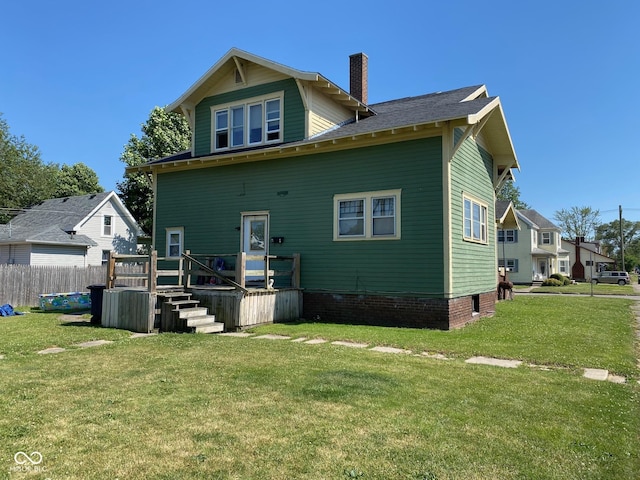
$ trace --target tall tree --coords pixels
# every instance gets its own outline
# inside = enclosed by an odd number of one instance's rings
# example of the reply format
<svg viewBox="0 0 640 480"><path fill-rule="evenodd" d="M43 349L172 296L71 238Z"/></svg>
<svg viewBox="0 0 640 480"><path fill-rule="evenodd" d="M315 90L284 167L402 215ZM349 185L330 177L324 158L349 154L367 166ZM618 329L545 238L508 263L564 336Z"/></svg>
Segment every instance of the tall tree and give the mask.
<svg viewBox="0 0 640 480"><path fill-rule="evenodd" d="M588 240L593 240L597 228L600 224L600 215L599 210L595 210L587 206L578 207L574 206L569 209L562 209L555 212L554 218L562 230L563 237L569 239L574 239L577 237L583 237Z"/></svg>
<svg viewBox="0 0 640 480"><path fill-rule="evenodd" d="M520 199L520 192L519 187L515 186L513 181L509 180L503 184L502 188L498 191L496 196L498 200L507 201L511 201L513 205L516 209L527 209L531 208L529 205Z"/></svg>
<svg viewBox="0 0 640 480"><path fill-rule="evenodd" d="M54 194L56 198L89 194L102 192L105 190L100 186L97 174L90 167L80 162L73 165L63 165L57 175L57 186Z"/></svg>
<svg viewBox="0 0 640 480"><path fill-rule="evenodd" d="M168 156L189 149L191 141L191 133L187 120L181 115L168 111L161 107L155 107L151 112L147 122L141 125L142 135L138 138L135 134L131 135L120 158L128 167L141 165L151 160ZM122 182L117 183L119 194L125 204L139 223L145 232L152 233L152 190L148 180L144 174L134 173L125 176Z"/></svg>
<svg viewBox="0 0 640 480"><path fill-rule="evenodd" d="M23 136L11 135L8 123L3 118L0 112L0 209L0 222L7 222L11 216L11 209L21 209L35 204L52 196L54 192L58 166L54 164L46 164L42 161L40 152L38 147L27 142Z"/></svg>
<svg viewBox="0 0 640 480"><path fill-rule="evenodd" d="M625 257L625 263L624 267L618 267L627 270L632 270L637 266L640 259L640 222L634 222L622 219L622 232L624 241ZM622 257L621 250L622 242L620 236L620 221L616 220L605 224L599 225L596 230L596 240L600 241L605 253L617 260L619 266L621 266Z"/></svg>

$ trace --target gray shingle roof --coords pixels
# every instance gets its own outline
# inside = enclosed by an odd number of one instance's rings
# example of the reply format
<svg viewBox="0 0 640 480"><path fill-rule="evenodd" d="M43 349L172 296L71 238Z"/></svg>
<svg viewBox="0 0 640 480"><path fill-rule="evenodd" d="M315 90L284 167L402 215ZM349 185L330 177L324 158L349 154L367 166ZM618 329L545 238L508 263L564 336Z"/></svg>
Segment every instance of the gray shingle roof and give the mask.
<svg viewBox="0 0 640 480"><path fill-rule="evenodd" d="M561 230L557 226L533 209L522 209L517 212L533 223L542 229L552 229Z"/></svg>
<svg viewBox="0 0 640 480"><path fill-rule="evenodd" d="M84 235L70 235L74 227L92 212L112 192L103 192L101 193L45 200L13 218L10 223L0 226L0 243L16 243L20 242L41 243L56 243L91 246L98 245L92 239Z"/></svg>
<svg viewBox="0 0 640 480"><path fill-rule="evenodd" d="M481 86L472 86L445 92L434 93L415 97L411 97L370 105L371 109L377 114L330 131L322 135L314 137L314 140L324 140L333 138L379 131L420 124L451 120L478 113L497 97L487 97L466 101L461 101L478 90Z"/></svg>

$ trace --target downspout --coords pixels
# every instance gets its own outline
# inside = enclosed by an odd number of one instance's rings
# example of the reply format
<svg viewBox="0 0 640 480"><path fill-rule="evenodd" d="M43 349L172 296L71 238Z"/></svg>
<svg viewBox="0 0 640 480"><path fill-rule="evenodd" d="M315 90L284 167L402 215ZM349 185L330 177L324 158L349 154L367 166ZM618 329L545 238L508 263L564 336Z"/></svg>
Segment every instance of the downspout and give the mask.
<svg viewBox="0 0 640 480"><path fill-rule="evenodd" d="M444 298L453 298L452 263L452 229L451 206L451 167L453 144L453 128L449 121L443 125L442 136L442 181L443 221L443 271L444 277L443 281L444 293Z"/></svg>
<svg viewBox="0 0 640 480"><path fill-rule="evenodd" d="M150 252L156 250L157 250L156 236L157 214L157 174L155 169L153 169L151 174L152 176L152 194L153 198L152 221L151 244L150 248ZM164 253L167 254L167 252Z"/></svg>

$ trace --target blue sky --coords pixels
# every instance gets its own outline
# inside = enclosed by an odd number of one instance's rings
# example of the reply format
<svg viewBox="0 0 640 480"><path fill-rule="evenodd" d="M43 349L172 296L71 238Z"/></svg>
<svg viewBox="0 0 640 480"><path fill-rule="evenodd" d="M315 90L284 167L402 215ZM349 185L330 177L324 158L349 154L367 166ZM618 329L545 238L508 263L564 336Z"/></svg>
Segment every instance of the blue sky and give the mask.
<svg viewBox="0 0 640 480"><path fill-rule="evenodd" d="M440 2L420 1L268 2L248 0L234 4L199 0L165 1L112 0L108 2L23 0L3 4L0 34L4 52L0 65L0 108L13 133L40 147L43 161L61 164L85 163L97 172L102 187L111 191L122 178L125 165L118 159L131 134L140 135L140 128L155 105L164 106L175 100L233 46L297 69L317 72L348 89L348 55L363 51L369 56L369 103L485 83L490 95L500 95L521 170L515 174L522 199L551 220L556 210L585 205L601 211L603 222L617 219L620 204L625 218L640 221L640 171L637 118L640 108L640 44L637 33L640 3L632 0L498 1L472 1Z"/></svg>

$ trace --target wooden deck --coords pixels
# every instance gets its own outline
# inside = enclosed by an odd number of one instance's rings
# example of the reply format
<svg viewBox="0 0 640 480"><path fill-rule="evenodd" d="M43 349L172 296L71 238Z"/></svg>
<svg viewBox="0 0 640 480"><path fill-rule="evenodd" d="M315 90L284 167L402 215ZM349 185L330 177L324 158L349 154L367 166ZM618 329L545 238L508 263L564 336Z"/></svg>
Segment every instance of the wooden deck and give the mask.
<svg viewBox="0 0 640 480"><path fill-rule="evenodd" d="M209 315L214 315L217 322L224 323L224 331L234 331L261 324L299 319L302 311L302 291L298 288L300 255L263 257L265 267L264 271L246 270L246 260L254 260L243 253L232 255L191 256L187 251L180 259L159 258L155 252L148 256L130 255L112 255L109 260L106 288L103 293L102 310L102 325L108 327L121 328L137 332L147 333L160 330L163 326L168 331L184 331L175 326L176 311L163 305L177 292L185 292L202 307L207 307ZM118 274L117 266L124 262L145 263L144 273ZM229 264L234 268L226 270L214 270L212 259L233 257ZM117 280L134 278L144 285L133 287L115 287ZM172 261L177 263L178 269L158 269L158 261L164 265ZM262 278L254 288L249 285L245 278L254 278L261 273ZM271 269L272 265L278 265L279 270Z"/></svg>

